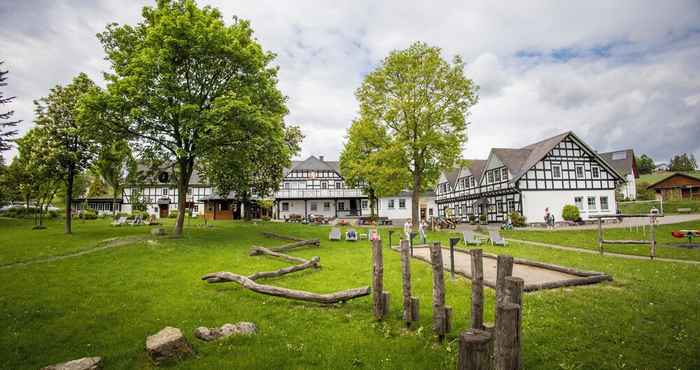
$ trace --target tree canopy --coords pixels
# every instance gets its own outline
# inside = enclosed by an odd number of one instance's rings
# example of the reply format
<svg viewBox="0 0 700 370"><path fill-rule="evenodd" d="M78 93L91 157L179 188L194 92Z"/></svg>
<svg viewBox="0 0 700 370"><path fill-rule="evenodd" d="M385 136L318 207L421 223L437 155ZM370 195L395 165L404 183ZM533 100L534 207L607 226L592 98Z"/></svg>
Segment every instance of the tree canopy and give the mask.
<svg viewBox="0 0 700 370"><path fill-rule="evenodd" d="M10 144L9 142L14 135L16 135L17 131L14 127L22 121L18 120L10 120L14 113L14 111L11 110L7 111L0 111L0 152L6 150L10 149ZM5 97L1 89L0 90L0 106L11 103L16 98L13 96L9 97ZM6 70L0 70L0 87L7 87L6 76L9 72ZM0 61L0 67L4 62Z"/></svg>
<svg viewBox="0 0 700 370"><path fill-rule="evenodd" d="M697 167L697 163L695 158L693 154L689 155L686 153L676 155L670 160L669 165L669 170L672 171L684 172L691 171L695 170Z"/></svg>
<svg viewBox="0 0 700 370"><path fill-rule="evenodd" d="M463 146L466 142L469 110L478 100L478 87L464 75L464 61L456 55L450 64L441 57L441 49L417 41L406 49L391 52L378 68L366 76L356 95L360 108L360 116L357 120L385 131L387 139L374 157L375 173L379 174L385 184L392 183L386 190L404 188L412 190L412 214L414 226L418 224L419 217L418 210L420 193L436 181L441 170L453 167L460 157Z"/></svg>
<svg viewBox="0 0 700 370"><path fill-rule="evenodd" d="M107 88L105 93L94 97L89 103L92 117L114 132L118 132L131 139L140 157L155 158L173 163L178 193L178 215L175 231L176 236L182 233L187 186L197 159L238 155L247 145L265 146L266 150L273 150L273 146L282 145L281 133L285 130L283 119L287 112L285 98L277 88L277 68L271 65L275 55L265 51L253 37L253 32L248 21L235 18L231 24L225 24L219 11L209 6L200 8L191 0L160 0L156 6L143 8L141 21L136 26L111 24L98 36L106 52L112 71L106 74ZM231 166L232 170L247 170L248 166ZM262 142L268 136L272 137L269 143Z"/></svg>
<svg viewBox="0 0 700 370"><path fill-rule="evenodd" d="M637 168L640 174L650 174L654 171L655 167L655 163L652 158L646 155L647 154L642 154L641 156L636 158L636 160Z"/></svg>
<svg viewBox="0 0 700 370"><path fill-rule="evenodd" d="M60 165L65 183L65 233L69 234L72 232L71 213L74 180L76 175L86 169L94 158L97 151L96 133L94 128L81 112L83 97L89 94L97 94L100 90L84 73L80 73L70 84L63 86L58 85L51 89L48 96L35 101L35 122L42 131L46 140L46 147L49 151L48 155L55 159Z"/></svg>

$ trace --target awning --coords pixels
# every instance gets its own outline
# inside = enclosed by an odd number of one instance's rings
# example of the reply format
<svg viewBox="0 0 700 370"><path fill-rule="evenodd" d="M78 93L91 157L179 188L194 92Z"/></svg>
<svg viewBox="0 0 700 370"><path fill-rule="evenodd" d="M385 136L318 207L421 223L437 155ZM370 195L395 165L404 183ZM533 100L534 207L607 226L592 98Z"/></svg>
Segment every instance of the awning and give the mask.
<svg viewBox="0 0 700 370"><path fill-rule="evenodd" d="M163 204L170 204L170 199L168 198L159 198L157 203L160 205Z"/></svg>

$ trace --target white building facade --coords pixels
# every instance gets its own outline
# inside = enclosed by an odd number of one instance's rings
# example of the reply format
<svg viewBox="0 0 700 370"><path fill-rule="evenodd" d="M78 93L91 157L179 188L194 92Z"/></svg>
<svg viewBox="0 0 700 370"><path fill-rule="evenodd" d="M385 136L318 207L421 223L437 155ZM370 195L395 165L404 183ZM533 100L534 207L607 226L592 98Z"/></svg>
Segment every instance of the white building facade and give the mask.
<svg viewBox="0 0 700 370"><path fill-rule="evenodd" d="M636 192L636 181L639 177L634 151L630 149L623 150L605 153L600 153L600 156L625 178L625 182L620 184L617 190L623 199L628 200L635 200L637 195Z"/></svg>
<svg viewBox="0 0 700 370"><path fill-rule="evenodd" d="M404 220L412 218L412 193L409 191L404 191L392 197L382 197L378 199L377 210L378 216L396 220ZM435 202L435 193L432 191L428 191L421 194L419 201L419 219L422 220L437 216L437 205ZM366 201L363 205L363 213L369 214L369 209Z"/></svg>
<svg viewBox="0 0 700 370"><path fill-rule="evenodd" d="M558 220L562 220L562 208L571 203L579 208L582 219L586 220L592 215L616 213L615 190L617 185L625 181L623 176L572 132L567 132L518 149L492 149L487 160L472 160L470 165L442 173L436 188L436 200L439 216L463 218L473 215L477 217L484 216L488 222L504 222L510 213L517 212L526 217L526 223L543 222L546 208Z"/></svg>

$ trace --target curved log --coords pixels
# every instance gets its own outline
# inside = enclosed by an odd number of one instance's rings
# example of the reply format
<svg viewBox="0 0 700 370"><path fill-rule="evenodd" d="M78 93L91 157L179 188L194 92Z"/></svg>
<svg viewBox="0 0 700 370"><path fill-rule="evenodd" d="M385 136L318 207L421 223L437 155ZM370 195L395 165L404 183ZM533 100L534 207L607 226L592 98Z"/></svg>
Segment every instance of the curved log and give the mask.
<svg viewBox="0 0 700 370"><path fill-rule="evenodd" d="M278 247L268 248L273 251L278 252L286 251L306 246L320 247L320 239L311 239L309 240L304 240L296 242L283 245Z"/></svg>
<svg viewBox="0 0 700 370"><path fill-rule="evenodd" d="M248 276L249 280L256 280L261 278L278 277L290 273L303 270L311 267L316 268L320 268L320 258L317 256L313 256L312 259L304 263L283 268L274 271L258 272Z"/></svg>
<svg viewBox="0 0 700 370"><path fill-rule="evenodd" d="M201 278L209 283L230 282L235 282L248 289L258 293L290 299L297 300L315 302L325 304L331 304L369 295L371 291L370 287L365 287L357 288L325 294L320 294L304 291L288 289L269 285L259 284L248 278L248 277L228 272L218 272L205 275Z"/></svg>
<svg viewBox="0 0 700 370"><path fill-rule="evenodd" d="M281 258L287 261L295 263L303 263L301 264L308 262L305 259L288 255L286 254L276 252L264 247L258 246L253 246L249 254L252 256L263 254L269 255L275 257Z"/></svg>
<svg viewBox="0 0 700 370"><path fill-rule="evenodd" d="M262 235L268 238L283 240L288 241L303 241L303 239L301 238L296 237L292 236L278 234L271 232L261 232Z"/></svg>

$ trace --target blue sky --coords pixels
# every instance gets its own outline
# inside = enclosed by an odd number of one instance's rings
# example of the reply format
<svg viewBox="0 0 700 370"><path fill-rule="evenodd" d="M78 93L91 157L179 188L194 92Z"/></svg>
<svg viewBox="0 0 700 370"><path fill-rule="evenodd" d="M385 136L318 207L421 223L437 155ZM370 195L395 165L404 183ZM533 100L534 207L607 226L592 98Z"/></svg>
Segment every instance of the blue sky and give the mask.
<svg viewBox="0 0 700 370"><path fill-rule="evenodd" d="M673 153L688 152L700 155L700 1L592 1L578 2L544 1L512 2L476 1L463 2L357 1L343 3L323 1L199 1L220 8L227 20L234 15L250 20L262 47L276 53L280 71L280 88L289 98L288 122L301 126L306 136L301 156L316 154L336 159L343 144L345 131L358 111L354 93L362 80L391 50L405 48L417 39L442 48L446 59L459 53L467 63L466 74L480 86L480 102L471 112L470 140L464 145L464 157L485 158L490 147L517 147L566 130L572 130L599 151L629 148L652 155L658 162L666 162ZM91 1L38 1L1 2L0 57L10 71L7 93L18 96L13 108L25 132L32 124L32 101L46 94L51 85L64 84L82 70L101 84L101 72L107 69L102 50L95 36L108 22L137 23L141 7L151 2Z"/></svg>

